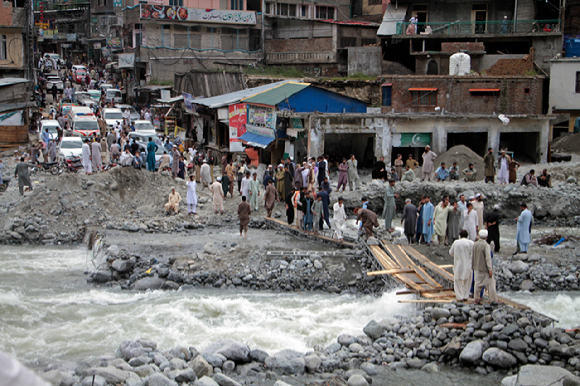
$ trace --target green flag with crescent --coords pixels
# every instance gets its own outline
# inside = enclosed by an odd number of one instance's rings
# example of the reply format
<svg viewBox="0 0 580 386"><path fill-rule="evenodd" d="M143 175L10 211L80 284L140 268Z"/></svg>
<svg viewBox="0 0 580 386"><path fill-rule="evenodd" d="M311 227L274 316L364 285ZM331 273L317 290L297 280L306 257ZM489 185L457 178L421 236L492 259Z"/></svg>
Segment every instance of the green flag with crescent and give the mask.
<svg viewBox="0 0 580 386"><path fill-rule="evenodd" d="M396 133L392 135L392 147L423 147L431 144L431 133Z"/></svg>

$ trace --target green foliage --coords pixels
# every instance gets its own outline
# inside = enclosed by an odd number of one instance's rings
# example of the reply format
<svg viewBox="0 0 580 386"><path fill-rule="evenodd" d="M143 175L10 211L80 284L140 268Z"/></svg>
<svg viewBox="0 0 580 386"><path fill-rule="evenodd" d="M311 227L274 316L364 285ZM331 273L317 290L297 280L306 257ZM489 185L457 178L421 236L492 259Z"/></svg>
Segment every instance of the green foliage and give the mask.
<svg viewBox="0 0 580 386"><path fill-rule="evenodd" d="M525 76L535 76L537 75L537 71L535 70L529 70L524 73Z"/></svg>

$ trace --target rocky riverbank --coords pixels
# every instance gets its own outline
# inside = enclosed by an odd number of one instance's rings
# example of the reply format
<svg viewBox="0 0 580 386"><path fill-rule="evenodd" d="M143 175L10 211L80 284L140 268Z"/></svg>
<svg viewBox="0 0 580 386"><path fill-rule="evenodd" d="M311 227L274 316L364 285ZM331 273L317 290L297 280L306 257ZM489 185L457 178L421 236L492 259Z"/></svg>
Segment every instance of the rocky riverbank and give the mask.
<svg viewBox="0 0 580 386"><path fill-rule="evenodd" d="M499 307L449 304L442 307L428 308L411 318L370 321L359 336L341 335L327 347L315 346L308 352L283 350L272 355L240 342L218 341L201 350L187 344L167 350L160 349L154 341L147 339L121 342L115 355L89 359L75 364L49 366L42 376L55 386L120 384L130 386L172 386L182 384L201 386L273 385L334 385L363 386L371 384L385 384L381 380L400 372L400 383L404 385L405 369L421 370L434 380L447 370L471 372L472 381L461 382L468 385L475 381L491 384L499 384L498 378L506 375L510 385L529 385L524 380L534 376L547 382L534 384L551 384L554 380L566 378L567 385L579 385L580 381L576 376L580 370L580 332L551 327L551 321L530 311L521 311L508 307ZM513 376L521 366L520 375ZM534 364L546 366L525 366Z"/></svg>

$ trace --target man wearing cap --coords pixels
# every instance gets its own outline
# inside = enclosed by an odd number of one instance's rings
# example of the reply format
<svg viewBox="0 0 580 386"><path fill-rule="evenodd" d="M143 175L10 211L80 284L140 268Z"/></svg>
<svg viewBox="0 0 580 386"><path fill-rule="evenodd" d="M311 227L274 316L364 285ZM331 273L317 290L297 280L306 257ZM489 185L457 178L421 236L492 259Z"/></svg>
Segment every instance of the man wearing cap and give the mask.
<svg viewBox="0 0 580 386"><path fill-rule="evenodd" d="M492 212L488 214L485 223L486 228L488 231L487 243L491 245L492 241L494 244L494 252L499 254L500 250L500 242L499 223L501 220L501 216L499 212L499 205L495 205Z"/></svg>
<svg viewBox="0 0 580 386"><path fill-rule="evenodd" d="M460 239L454 241L448 253L454 258L453 270L454 280L454 290L457 301L466 301L469 297L473 273L472 266L473 248L474 242L468 239L468 233L465 229L459 232Z"/></svg>
<svg viewBox="0 0 580 386"><path fill-rule="evenodd" d="M285 189L284 166L283 164L279 164L277 168L275 176L276 178L276 189L279 197L283 200L285 196Z"/></svg>
<svg viewBox="0 0 580 386"><path fill-rule="evenodd" d="M408 241L411 245L415 234L417 218L417 214L418 214L416 206L412 204L411 199L407 198L405 201L405 205L402 216L401 223L405 222L404 225L404 233Z"/></svg>
<svg viewBox="0 0 580 386"><path fill-rule="evenodd" d="M358 167L358 162L356 159L354 154L352 154L350 158L347 162L348 170L348 177L347 175L349 186L349 190L352 191L354 186L355 190L360 188L360 179L358 174L357 165Z"/></svg>
<svg viewBox="0 0 580 386"><path fill-rule="evenodd" d="M475 182L476 180L477 171L474 167L473 163L469 163L468 168L467 168L462 171L465 177L465 181L468 182Z"/></svg>
<svg viewBox="0 0 580 386"><path fill-rule="evenodd" d="M214 213L217 214L219 209L221 215L224 213L223 203L224 195L221 183L221 179L219 176L214 183L209 186L209 191L212 193L213 197Z"/></svg>
<svg viewBox="0 0 580 386"><path fill-rule="evenodd" d="M178 214L179 212L179 202L181 201L181 197L174 187L172 187L168 202L164 206L166 215L170 215L173 210L174 214Z"/></svg>
<svg viewBox="0 0 580 386"><path fill-rule="evenodd" d="M385 189L384 202L383 217L385 220L385 227L388 232L393 232L392 221L395 216L395 208L396 210L395 198L399 198L399 195L395 193L394 187L395 185L395 179L390 179L388 184Z"/></svg>
<svg viewBox="0 0 580 386"><path fill-rule="evenodd" d="M200 170L201 174L202 190L204 189L207 184L208 187L212 184L211 171L210 165L208 164L207 160L204 159Z"/></svg>
<svg viewBox="0 0 580 386"><path fill-rule="evenodd" d="M518 217L516 218L517 222L517 231L516 235L517 249L516 253L527 253L530 240L530 231L533 219L531 212L527 209L527 205L523 202L520 206L522 211Z"/></svg>
<svg viewBox="0 0 580 386"><path fill-rule="evenodd" d="M474 304L481 304L480 294L483 287L487 287L489 294L490 301L493 303L498 303L498 298L496 292L496 283L492 272L491 249L489 244L485 241L488 235L487 230L480 230L479 235L480 239L474 243L473 248L472 268L474 272L474 277L475 281L474 288Z"/></svg>
<svg viewBox="0 0 580 386"><path fill-rule="evenodd" d="M260 183L257 179L257 173L254 171L252 175L252 178L249 183L249 189L248 189L250 200L249 204L253 211L258 211L258 199L260 195Z"/></svg>
<svg viewBox="0 0 580 386"><path fill-rule="evenodd" d="M494 183L495 173L495 162L493 154L493 150L492 148L488 148L488 153L484 156L483 161L485 165L485 183L489 182Z"/></svg>
<svg viewBox="0 0 580 386"><path fill-rule="evenodd" d="M437 157L437 155L431 151L429 144L425 147L425 151L422 156L423 160L422 173L422 177L421 181L424 181L426 177L430 182L434 169L434 161Z"/></svg>

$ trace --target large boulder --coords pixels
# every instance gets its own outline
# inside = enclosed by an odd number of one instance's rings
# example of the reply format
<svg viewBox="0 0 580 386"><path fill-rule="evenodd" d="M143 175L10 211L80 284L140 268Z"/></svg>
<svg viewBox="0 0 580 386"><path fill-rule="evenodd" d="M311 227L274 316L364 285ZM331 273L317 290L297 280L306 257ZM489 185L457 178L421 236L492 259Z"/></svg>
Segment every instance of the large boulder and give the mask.
<svg viewBox="0 0 580 386"><path fill-rule="evenodd" d="M195 386L220 386L218 383L211 378L205 376L197 380L192 384Z"/></svg>
<svg viewBox="0 0 580 386"><path fill-rule="evenodd" d="M227 376L221 373L218 373L214 375L213 380L217 382L220 386L241 386L241 384Z"/></svg>
<svg viewBox="0 0 580 386"><path fill-rule="evenodd" d="M211 344L202 352L210 354L218 354L222 355L227 359L231 360L237 363L245 363L249 362L250 358L251 351L248 345L230 340L221 340Z"/></svg>
<svg viewBox="0 0 580 386"><path fill-rule="evenodd" d="M199 379L205 376L210 377L213 375L213 367L199 354L194 360L190 362L188 366L194 370L195 374Z"/></svg>
<svg viewBox="0 0 580 386"><path fill-rule="evenodd" d="M374 320L372 320L363 328L363 332L369 337L374 340L379 339L382 335L382 334L388 330L388 327L384 324L378 323Z"/></svg>
<svg viewBox="0 0 580 386"><path fill-rule="evenodd" d="M525 272L529 269L529 265L527 263L517 260L519 261L515 261L510 264L509 264L507 268L513 273L516 274L520 274Z"/></svg>
<svg viewBox="0 0 580 386"><path fill-rule="evenodd" d="M547 385L554 386L576 386L580 385L580 378L571 373L567 370L556 366L527 365L522 367L517 375L509 378L515 379L514 386L543 386Z"/></svg>
<svg viewBox="0 0 580 386"><path fill-rule="evenodd" d="M165 283L165 280L159 278L155 276L151 277L146 277L139 280L135 282L134 287L135 290L152 290L161 289Z"/></svg>
<svg viewBox="0 0 580 386"><path fill-rule="evenodd" d="M442 308L435 308L431 311L431 315L434 320L438 320L441 318L449 318L450 314L450 311L446 309Z"/></svg>
<svg viewBox="0 0 580 386"><path fill-rule="evenodd" d="M293 350L288 349L280 351L273 356L266 358L265 362L266 368L269 368L273 370L278 370L288 374L303 374L306 364L303 354Z"/></svg>
<svg viewBox="0 0 580 386"><path fill-rule="evenodd" d="M149 377L148 381L147 386L175 386L179 385L175 381L171 380L164 375L160 373L154 373Z"/></svg>
<svg viewBox="0 0 580 386"><path fill-rule="evenodd" d="M505 369L509 369L517 364L517 359L513 355L502 350L498 348L493 347L486 350L483 354L482 359L487 363L493 366Z"/></svg>
<svg viewBox="0 0 580 386"><path fill-rule="evenodd" d="M461 352L460 357L461 362L472 365L481 359L484 351L488 348L489 344L482 340L476 340L476 341L469 342Z"/></svg>
<svg viewBox="0 0 580 386"><path fill-rule="evenodd" d="M129 378L130 374L129 372L117 369L113 367L97 367L95 368L89 368L82 371L82 377L86 377L96 375L103 377L108 383L116 384L125 382Z"/></svg>
<svg viewBox="0 0 580 386"><path fill-rule="evenodd" d="M126 340L121 342L118 348L117 353L117 357L121 357L127 361L133 358L136 358L144 355L148 353L152 349L147 349L142 346L140 342Z"/></svg>
<svg viewBox="0 0 580 386"><path fill-rule="evenodd" d="M365 378L362 375L358 374L353 374L348 380L348 386L368 386L369 384Z"/></svg>

